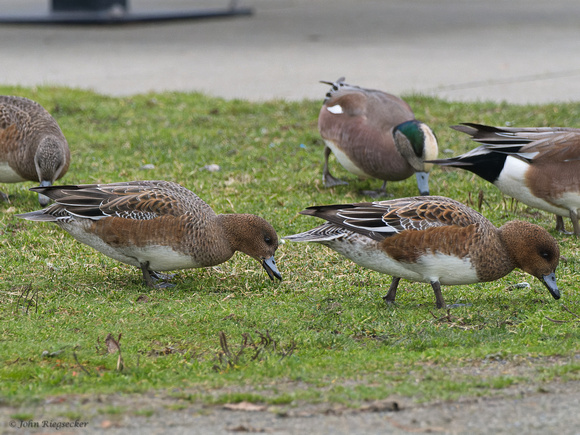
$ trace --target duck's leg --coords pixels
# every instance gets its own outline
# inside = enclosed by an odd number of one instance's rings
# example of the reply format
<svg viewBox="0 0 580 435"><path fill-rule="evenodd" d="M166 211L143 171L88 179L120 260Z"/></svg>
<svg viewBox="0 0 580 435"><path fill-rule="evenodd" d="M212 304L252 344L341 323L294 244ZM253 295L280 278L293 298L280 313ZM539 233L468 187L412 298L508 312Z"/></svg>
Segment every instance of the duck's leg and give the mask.
<svg viewBox="0 0 580 435"><path fill-rule="evenodd" d="M564 234L569 235L574 234L574 232L572 232L566 231L565 226L564 219L562 216L556 215L556 225L555 230ZM572 213L570 216L573 223Z"/></svg>
<svg viewBox="0 0 580 435"><path fill-rule="evenodd" d="M149 287L158 289L161 288L173 287L175 285L170 283L163 281L163 280L172 278L174 275L161 274L157 272L149 270L149 262L143 262L145 263L140 263L140 267L142 271L144 280ZM154 283L157 281L162 281L157 284Z"/></svg>
<svg viewBox="0 0 580 435"><path fill-rule="evenodd" d="M397 288L401 278L399 277L393 277L388 293L383 297L383 300L388 304L394 303L395 301Z"/></svg>
<svg viewBox="0 0 580 435"><path fill-rule="evenodd" d="M558 215L555 215L556 219L556 225L555 230L559 232L565 232L565 225L563 219L563 217Z"/></svg>
<svg viewBox="0 0 580 435"><path fill-rule="evenodd" d="M149 263L148 261L146 262L140 263L140 267L143 275L143 277L147 285L148 286L152 288L156 288L154 281L151 275L151 271L149 269Z"/></svg>
<svg viewBox="0 0 580 435"><path fill-rule="evenodd" d="M380 189L376 192L380 195L386 195L386 188L387 182L388 181L384 180L382 185Z"/></svg>
<svg viewBox="0 0 580 435"><path fill-rule="evenodd" d="M153 280L170 280L177 274L165 274L155 271L150 271L150 274Z"/></svg>
<svg viewBox="0 0 580 435"><path fill-rule="evenodd" d="M329 157L331 150L329 147L325 146L324 155L323 179L325 187L331 187L339 185L344 185L348 184L348 182L338 179L331 175L329 171L328 164Z"/></svg>
<svg viewBox="0 0 580 435"><path fill-rule="evenodd" d="M387 182L388 181L384 180L382 185L381 188L376 191L368 190L362 190L361 193L368 196L375 198L391 196L393 195L388 195L386 189Z"/></svg>
<svg viewBox="0 0 580 435"><path fill-rule="evenodd" d="M556 225L555 230L562 233L566 235L570 235L575 234L580 237L580 233L577 232L576 226L574 227L574 231L571 232L566 230L565 227L564 219L562 216L556 215ZM572 222L573 226L576 218L577 223L578 219L577 214L571 211L570 214L570 218Z"/></svg>
<svg viewBox="0 0 580 435"><path fill-rule="evenodd" d="M441 308L445 308L446 306L444 299L441 292L440 282L438 281L432 281L431 284L432 287L435 295L436 303L436 308L440 309Z"/></svg>
<svg viewBox="0 0 580 435"><path fill-rule="evenodd" d="M580 237L580 226L578 220L578 214L576 210L570 210L570 218L572 222L574 233L577 237Z"/></svg>

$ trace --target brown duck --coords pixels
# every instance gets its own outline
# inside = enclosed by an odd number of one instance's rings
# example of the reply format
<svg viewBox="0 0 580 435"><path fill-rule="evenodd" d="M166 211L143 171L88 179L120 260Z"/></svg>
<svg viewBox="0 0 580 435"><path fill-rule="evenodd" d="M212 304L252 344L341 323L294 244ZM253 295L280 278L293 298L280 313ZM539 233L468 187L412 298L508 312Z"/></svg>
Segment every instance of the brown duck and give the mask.
<svg viewBox="0 0 580 435"><path fill-rule="evenodd" d="M26 181L36 181L43 187L52 185L55 181L65 175L70 163L70 153L67 141L55 119L39 104L26 98L14 96L0 96L0 182L11 183ZM48 203L48 198L39 194L39 203L44 206ZM2 194L6 200L6 195Z"/></svg>
<svg viewBox="0 0 580 435"><path fill-rule="evenodd" d="M30 189L48 196L56 202L45 209L18 215L27 220L54 222L78 240L119 261L140 268L146 283L151 287L159 276L155 271L208 267L220 264L231 258L236 251L240 251L259 261L271 278L282 280L273 256L278 246L278 237L273 227L262 218L251 214L216 214L209 205L191 191L175 183L164 181L133 181L124 183L38 187Z"/></svg>
<svg viewBox="0 0 580 435"><path fill-rule="evenodd" d="M362 266L392 276L393 280L384 300L389 303L394 302L398 285L401 277L411 281L431 283L438 308L446 307L441 291L441 285L458 285L497 280L517 268L541 280L556 300L561 297L557 287L555 272L559 262L559 248L554 238L544 229L534 224L521 221L511 221L498 228L479 213L457 201L443 197L431 196L404 198L378 202L310 207L300 213L325 219L327 223L303 233L285 237L291 241L306 242L315 242L325 245Z"/></svg>

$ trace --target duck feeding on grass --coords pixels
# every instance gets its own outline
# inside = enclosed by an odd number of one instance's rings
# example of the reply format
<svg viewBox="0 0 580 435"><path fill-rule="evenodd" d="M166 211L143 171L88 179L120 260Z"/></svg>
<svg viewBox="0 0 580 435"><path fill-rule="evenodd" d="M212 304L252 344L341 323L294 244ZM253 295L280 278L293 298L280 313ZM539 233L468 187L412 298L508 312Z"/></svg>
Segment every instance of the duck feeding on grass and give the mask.
<svg viewBox="0 0 580 435"><path fill-rule="evenodd" d="M401 278L412 281L430 283L434 291L437 309L446 306L441 290L441 285L458 285L494 281L506 275L516 268L540 279L556 300L560 298L555 272L559 262L559 248L554 238L544 229L534 224L521 221L511 221L498 228L479 213L457 201L443 197L434 196L404 198L366 203L318 206L310 207L299 213L321 218L328 221L323 225L302 233L284 237L292 241L321 243L364 267L393 276L393 280L384 300L388 303L394 302L398 285Z"/></svg>
<svg viewBox="0 0 580 435"><path fill-rule="evenodd" d="M168 283L154 284L161 277L155 272L179 269L198 268L218 265L230 259L236 251L240 251L259 261L271 279L282 279L275 262L274 255L278 247L278 237L273 227L263 218L250 214L216 214L209 205L191 191L175 183L164 181L134 181L108 184L102 184L37 187L30 189L52 198L56 202L43 210L16 215L21 218L34 221L54 222L76 239L121 262L140 268L149 287L165 287Z"/></svg>
<svg viewBox="0 0 580 435"><path fill-rule="evenodd" d="M70 151L66 140L56 120L39 104L26 98L14 96L0 96L0 183L13 183L27 181L34 181L39 182L41 186L49 186L66 174L70 163ZM45 196L39 195L40 206L46 206L50 200ZM9 199L5 194L0 193L5 199Z"/></svg>
<svg viewBox="0 0 580 435"><path fill-rule="evenodd" d="M319 131L326 145L324 155L323 182L328 187L347 183L332 176L328 168L328 160L331 152L345 169L362 178L375 178L384 181L379 192L363 192L371 195L386 194L386 181L401 181L415 174L421 195L429 195L429 172L433 165L424 161L436 158L438 153L437 140L432 130L425 124L417 120L408 103L397 97L379 90L367 89L346 84L343 77L334 82L321 82L332 86L326 97L319 113L318 123Z"/></svg>

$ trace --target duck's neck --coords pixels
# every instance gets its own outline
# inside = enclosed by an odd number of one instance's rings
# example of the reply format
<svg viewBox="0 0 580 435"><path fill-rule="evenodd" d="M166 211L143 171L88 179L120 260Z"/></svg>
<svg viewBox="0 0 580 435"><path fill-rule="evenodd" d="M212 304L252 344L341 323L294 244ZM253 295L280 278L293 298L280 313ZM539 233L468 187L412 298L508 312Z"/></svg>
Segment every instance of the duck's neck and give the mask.
<svg viewBox="0 0 580 435"><path fill-rule="evenodd" d="M513 260L513 254L510 248L510 234L507 238L502 229L497 229L491 225L483 231L491 231L496 234L488 234L490 243L480 249L476 249L475 252L482 253L474 259L478 265L477 274L479 279L483 282L495 281L511 272L517 265Z"/></svg>
<svg viewBox="0 0 580 435"><path fill-rule="evenodd" d="M521 247L521 239L523 236L519 228L518 221L510 221L500 227L497 231L506 253L512 265L512 269L518 268L520 267Z"/></svg>
<svg viewBox="0 0 580 435"><path fill-rule="evenodd" d="M237 251L240 250L243 245L246 234L245 233L245 229L247 226L248 221L252 215L246 214L219 214L216 218L222 229L223 233L231 251L231 255Z"/></svg>

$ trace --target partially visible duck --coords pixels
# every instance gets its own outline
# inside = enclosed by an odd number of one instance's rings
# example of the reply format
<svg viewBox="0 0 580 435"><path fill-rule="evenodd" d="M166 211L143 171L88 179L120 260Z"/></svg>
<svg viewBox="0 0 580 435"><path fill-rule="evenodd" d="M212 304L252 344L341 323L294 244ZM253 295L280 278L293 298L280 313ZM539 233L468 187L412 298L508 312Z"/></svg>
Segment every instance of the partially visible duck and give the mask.
<svg viewBox="0 0 580 435"><path fill-rule="evenodd" d="M529 128L495 127L470 123L450 127L456 130L470 135L473 140L484 144L458 157L430 161L438 165L456 167L470 171L492 183L501 191L529 206L555 214L557 219L556 229L564 232L564 222L562 216L571 218L575 236L580 236L580 226L578 220L578 212L580 208L580 129L566 128Z"/></svg>
<svg viewBox="0 0 580 435"><path fill-rule="evenodd" d="M191 191L175 183L164 181L133 181L123 183L38 187L30 189L46 195L56 202L45 209L18 215L18 217L34 221L54 222L78 240L121 262L140 268L147 286L155 287L156 271L206 267L220 264L231 258L236 251L240 251L259 261L271 279L282 279L273 257L278 245L278 237L273 227L262 218L251 214L216 214L209 205Z"/></svg>
<svg viewBox="0 0 580 435"><path fill-rule="evenodd" d="M541 280L555 299L561 298L556 282L555 271L559 262L559 248L553 237L545 230L537 225L520 221L510 221L498 229L480 214L459 202L445 197L432 196L404 198L378 202L310 207L300 213L325 219L327 223L306 232L286 237L289 241L316 242L326 246L364 267L393 276L392 284L384 299L388 304L394 302L398 285L401 277L412 281L430 283L434 291L437 309L445 307L445 302L441 292L441 285L457 285L493 281L505 276L516 267Z"/></svg>
<svg viewBox="0 0 580 435"><path fill-rule="evenodd" d="M38 181L42 187L49 186L66 174L70 163L70 153L68 144L56 120L39 104L26 98L14 96L0 96L0 182L11 183L26 181ZM48 205L48 197L39 194L39 202L43 206Z"/></svg>
<svg viewBox="0 0 580 435"><path fill-rule="evenodd" d="M326 145L324 155L323 181L326 187L347 183L332 176L328 168L328 159L331 152L345 169L361 178L375 178L384 181L379 193L385 193L386 181L402 181L415 173L420 195L429 195L428 178L432 165L424 161L435 159L438 153L437 140L432 130L425 124L415 119L415 115L408 104L400 98L382 91L363 88L346 84L343 77L334 82L321 82L332 86L326 97L319 113L318 124L320 133Z"/></svg>

